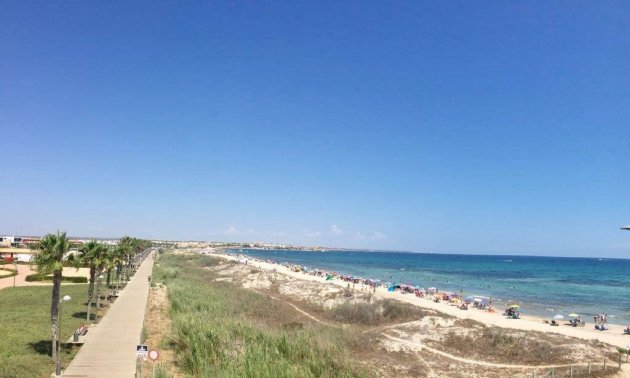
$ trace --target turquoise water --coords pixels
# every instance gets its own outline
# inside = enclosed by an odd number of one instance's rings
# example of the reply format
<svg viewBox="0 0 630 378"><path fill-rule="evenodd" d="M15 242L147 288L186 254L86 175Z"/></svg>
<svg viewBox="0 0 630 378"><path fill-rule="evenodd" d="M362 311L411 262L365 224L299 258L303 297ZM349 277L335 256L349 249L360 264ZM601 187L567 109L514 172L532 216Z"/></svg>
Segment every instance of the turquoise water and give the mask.
<svg viewBox="0 0 630 378"><path fill-rule="evenodd" d="M492 297L497 307L511 300L521 303L523 313L542 316L565 315L574 312L585 316L587 320L597 313L609 313L609 322L616 324L630 324L630 260L623 259L571 258L550 257L469 255L352 251L327 251L323 252L301 251L240 249L231 251L267 260L286 262L347 274L397 283L412 284L427 288L433 286L446 291L463 291L464 295L482 295Z"/></svg>

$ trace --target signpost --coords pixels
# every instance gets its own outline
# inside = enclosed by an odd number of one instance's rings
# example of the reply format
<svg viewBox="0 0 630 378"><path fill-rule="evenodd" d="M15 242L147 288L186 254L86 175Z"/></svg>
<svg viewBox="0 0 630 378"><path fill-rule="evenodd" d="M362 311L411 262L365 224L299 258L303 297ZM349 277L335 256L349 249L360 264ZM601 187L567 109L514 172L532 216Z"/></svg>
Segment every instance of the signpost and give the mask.
<svg viewBox="0 0 630 378"><path fill-rule="evenodd" d="M147 355L148 355L148 346L146 345L138 344L137 347L137 357L146 359Z"/></svg>
<svg viewBox="0 0 630 378"><path fill-rule="evenodd" d="M155 361L158 360L159 356L159 354L157 350L152 349L149 353L148 355L149 357L152 361L152 377L155 378Z"/></svg>

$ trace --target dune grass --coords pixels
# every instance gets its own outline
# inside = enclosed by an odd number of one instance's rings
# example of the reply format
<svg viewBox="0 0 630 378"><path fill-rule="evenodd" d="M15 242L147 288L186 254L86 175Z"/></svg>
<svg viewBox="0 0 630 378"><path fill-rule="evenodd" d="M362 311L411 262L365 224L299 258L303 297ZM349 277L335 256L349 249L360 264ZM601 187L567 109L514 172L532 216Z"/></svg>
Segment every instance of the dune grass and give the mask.
<svg viewBox="0 0 630 378"><path fill-rule="evenodd" d="M264 377L350 377L370 375L348 357L347 351L356 341L356 334L349 334L342 330L313 323L304 319L285 303L271 300L267 296L241 288L229 282L212 281L213 272L202 267L215 266L217 260L204 256L180 256L164 255L152 273L155 280L166 284L170 301L171 331L164 344L176 351L178 368L184 373L198 377L215 376Z"/></svg>
<svg viewBox="0 0 630 378"><path fill-rule="evenodd" d="M0 291L0 377L42 377L49 376L54 370L55 365L51 358L50 308L51 294L51 286L26 287L6 288ZM62 310L61 329L64 341L70 338L75 329L85 322L87 285L62 285L61 295L71 295L72 301L64 303ZM65 368L78 349L64 348L61 355L62 365Z"/></svg>

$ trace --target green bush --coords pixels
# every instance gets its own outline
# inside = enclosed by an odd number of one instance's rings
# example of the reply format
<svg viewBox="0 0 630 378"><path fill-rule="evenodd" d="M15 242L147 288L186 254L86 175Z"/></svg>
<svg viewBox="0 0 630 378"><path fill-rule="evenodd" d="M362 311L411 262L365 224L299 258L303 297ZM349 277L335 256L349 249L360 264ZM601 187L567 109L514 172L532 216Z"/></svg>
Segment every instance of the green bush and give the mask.
<svg viewBox="0 0 630 378"><path fill-rule="evenodd" d="M51 281L52 281L53 277L51 276L47 276L39 274L34 274L26 276L25 280L28 282ZM87 283L88 279L85 277L74 277L62 276L61 280L62 282L79 283Z"/></svg>
<svg viewBox="0 0 630 378"><path fill-rule="evenodd" d="M15 261L8 261L4 259L0 258L0 265L15 265L13 264L22 265L27 265L31 264L29 262L21 261L13 260Z"/></svg>

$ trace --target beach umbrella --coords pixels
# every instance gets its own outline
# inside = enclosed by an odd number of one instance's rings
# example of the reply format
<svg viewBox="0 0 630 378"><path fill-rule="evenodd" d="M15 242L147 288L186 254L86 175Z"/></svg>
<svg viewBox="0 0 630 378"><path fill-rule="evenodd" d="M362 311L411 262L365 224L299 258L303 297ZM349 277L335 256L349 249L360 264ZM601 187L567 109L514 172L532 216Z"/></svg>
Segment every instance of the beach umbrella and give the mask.
<svg viewBox="0 0 630 378"><path fill-rule="evenodd" d="M571 317L578 317L579 315L575 313L572 313L567 316Z"/></svg>
<svg viewBox="0 0 630 378"><path fill-rule="evenodd" d="M553 316L553 319L559 320L564 318L564 316L560 314L557 314Z"/></svg>
<svg viewBox="0 0 630 378"><path fill-rule="evenodd" d="M520 308L520 306L516 304L512 304L511 306L510 304L510 308Z"/></svg>

